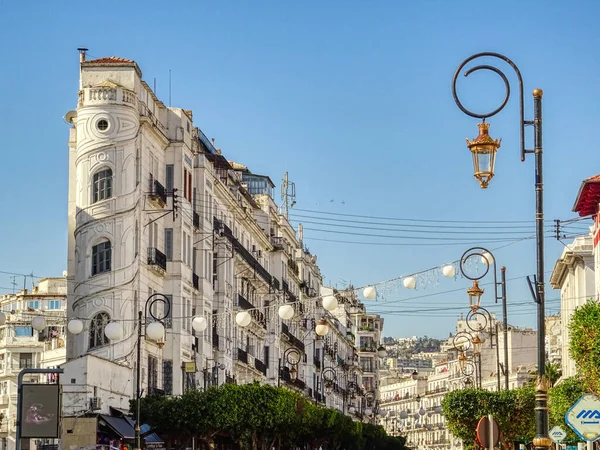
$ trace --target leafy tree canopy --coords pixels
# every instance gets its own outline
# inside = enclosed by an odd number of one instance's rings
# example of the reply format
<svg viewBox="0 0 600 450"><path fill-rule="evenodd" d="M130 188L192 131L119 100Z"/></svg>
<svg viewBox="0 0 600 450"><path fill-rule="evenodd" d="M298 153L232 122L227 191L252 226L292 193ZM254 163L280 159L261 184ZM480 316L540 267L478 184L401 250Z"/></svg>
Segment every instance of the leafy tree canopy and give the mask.
<svg viewBox="0 0 600 450"><path fill-rule="evenodd" d="M583 384L588 391L596 394L600 394L600 302L592 300L590 300L583 305L577 308L573 314L569 323L570 337L570 356L576 363L579 372L582 376Z"/></svg>

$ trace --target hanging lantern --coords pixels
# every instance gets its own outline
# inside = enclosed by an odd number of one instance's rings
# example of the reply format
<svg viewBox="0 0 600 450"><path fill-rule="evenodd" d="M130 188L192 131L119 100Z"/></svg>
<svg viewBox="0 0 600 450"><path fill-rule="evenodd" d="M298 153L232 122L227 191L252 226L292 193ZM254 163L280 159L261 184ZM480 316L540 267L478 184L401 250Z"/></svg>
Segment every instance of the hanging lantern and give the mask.
<svg viewBox="0 0 600 450"><path fill-rule="evenodd" d="M468 358L464 352L461 352L461 353L458 358L461 370L465 371L464 370L466 367L466 363L468 359Z"/></svg>
<svg viewBox="0 0 600 450"><path fill-rule="evenodd" d="M373 286L369 286L365 288L363 292L363 296L367 299L371 300L376 298L377 293L375 288Z"/></svg>
<svg viewBox="0 0 600 450"><path fill-rule="evenodd" d="M480 288L477 281L473 281L473 286L467 290L469 297L469 301L470 307L472 311L476 311L480 308L481 297L485 291Z"/></svg>
<svg viewBox="0 0 600 450"><path fill-rule="evenodd" d="M420 416L424 416L426 414L426 410L425 409L421 407L419 410L419 414Z"/></svg>
<svg viewBox="0 0 600 450"><path fill-rule="evenodd" d="M294 307L290 304L284 304L279 307L278 312L279 316L284 320L289 320L293 318L295 313Z"/></svg>
<svg viewBox="0 0 600 450"><path fill-rule="evenodd" d="M409 276L411 277L404 278L403 283L404 287L408 289L414 289L416 286L416 281L415 277Z"/></svg>
<svg viewBox="0 0 600 450"><path fill-rule="evenodd" d="M444 265L442 268L442 272L444 276L448 278L452 278L455 277L456 274L456 270L455 266L451 265Z"/></svg>
<svg viewBox="0 0 600 450"><path fill-rule="evenodd" d="M72 319L67 323L67 328L70 333L74 335L78 335L79 334L83 331L84 325L82 321L78 319Z"/></svg>
<svg viewBox="0 0 600 450"><path fill-rule="evenodd" d="M297 380L298 372L294 365L289 371L290 377L292 381L293 381Z"/></svg>
<svg viewBox="0 0 600 450"><path fill-rule="evenodd" d="M245 311L241 311L236 314L236 321L237 325L243 328L247 327L251 322L251 316L249 312Z"/></svg>
<svg viewBox="0 0 600 450"><path fill-rule="evenodd" d="M323 306L327 311L331 312L335 310L338 306L338 302L337 298L333 295L328 295L330 296L325 296L322 301Z"/></svg>
<svg viewBox="0 0 600 450"><path fill-rule="evenodd" d="M202 316L195 316L192 320L192 328L197 332L202 332L206 330L208 326L208 323L206 318Z"/></svg>
<svg viewBox="0 0 600 450"><path fill-rule="evenodd" d="M494 170L496 153L501 144L501 140L494 140L489 134L490 123L483 123L478 124L479 134L474 140L470 141L467 138L467 146L470 150L473 158L474 174L475 178L479 181L481 188L487 188L490 180L494 177Z"/></svg>
<svg viewBox="0 0 600 450"><path fill-rule="evenodd" d="M480 354L482 345L485 341L484 337L483 339L479 334L477 334L473 337L472 342L474 346L474 353L476 354Z"/></svg>

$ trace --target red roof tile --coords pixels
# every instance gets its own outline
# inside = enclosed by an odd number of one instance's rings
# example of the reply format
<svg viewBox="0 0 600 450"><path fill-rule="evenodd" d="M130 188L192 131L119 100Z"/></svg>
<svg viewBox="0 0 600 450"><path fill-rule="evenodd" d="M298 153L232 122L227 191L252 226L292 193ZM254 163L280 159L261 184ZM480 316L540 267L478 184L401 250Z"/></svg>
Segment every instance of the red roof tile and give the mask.
<svg viewBox="0 0 600 450"><path fill-rule="evenodd" d="M578 212L581 217L592 215L598 213L600 198L600 174L588 178L583 181L578 193L575 204L573 208L573 212Z"/></svg>
<svg viewBox="0 0 600 450"><path fill-rule="evenodd" d="M86 61L84 62L93 63L124 63L134 63L134 61L129 59L122 58L113 56L108 56L110 57L104 57L92 60Z"/></svg>

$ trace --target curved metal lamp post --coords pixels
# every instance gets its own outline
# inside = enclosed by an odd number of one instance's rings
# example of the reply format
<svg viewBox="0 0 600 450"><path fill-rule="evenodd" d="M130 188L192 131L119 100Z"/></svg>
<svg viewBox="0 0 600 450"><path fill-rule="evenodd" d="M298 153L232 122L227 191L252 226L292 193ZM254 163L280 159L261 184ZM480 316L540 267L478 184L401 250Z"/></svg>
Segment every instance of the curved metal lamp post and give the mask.
<svg viewBox="0 0 600 450"><path fill-rule="evenodd" d="M141 449L140 417L141 381L141 345L142 337L144 337L143 330L148 324L148 314L154 320L151 322L158 322L164 326L164 321L169 315L171 308L171 304L169 298L163 294L157 293L148 297L145 304L144 311L138 311L138 328L137 351L136 384L136 410L135 437L136 449ZM158 303L162 303L163 307L162 314L155 315L153 311L153 306Z"/></svg>
<svg viewBox="0 0 600 450"><path fill-rule="evenodd" d="M294 383L296 380L298 375L298 371L297 367L300 361L302 356L302 352L294 347L290 347L283 353L283 358L287 364L291 366L289 370L290 380ZM282 360L280 357L279 362L279 370L278 385L280 387L281 375L283 368L282 364Z"/></svg>
<svg viewBox="0 0 600 450"><path fill-rule="evenodd" d="M493 52L483 52L472 55L461 63L454 75L452 85L452 91L455 102L461 111L471 117L483 119L479 127L479 136L472 141L467 140L467 144L472 153L476 179L478 179L482 188L486 188L494 173L495 154L500 145L500 141L491 139L488 132L490 126L484 120L499 113L506 105L510 96L510 84L505 74L495 66L483 64L472 67L465 72L465 77L480 70L492 71L501 77L505 87L505 98L497 109L485 114L474 113L463 106L458 97L456 89L456 82L463 68L473 60L484 57L496 58L505 62L515 71L519 86L519 105L520 153L521 161L525 160L526 154L532 153L535 155L536 233L537 277L534 276L535 292L528 277L529 285L537 306L538 348L538 380L536 390L536 436L533 442L536 448L543 449L550 447L552 443L548 435L548 385L545 375L545 296L544 273L544 240L543 227L544 223L543 192L542 131L542 100L543 92L540 88L533 91L534 109L534 120L524 120L524 100L523 81L520 71L513 61L501 54ZM534 147L531 151L525 148L525 125L531 125L534 129Z"/></svg>
<svg viewBox="0 0 600 450"><path fill-rule="evenodd" d="M474 285L488 274L493 263L494 290L494 297L496 304L499 300L502 302L503 318L503 356L504 362L503 364L504 384L505 391L509 389L508 351L508 333L507 310L506 283L506 269L503 265L500 269L501 275L501 281L498 283L496 259L492 252L485 248L481 247L472 247L464 252L460 259L459 268L462 275L469 280L474 281ZM481 274L477 276L470 276L465 268L471 258L480 258L484 261L485 271ZM498 391L501 387L500 382L500 370L498 370Z"/></svg>

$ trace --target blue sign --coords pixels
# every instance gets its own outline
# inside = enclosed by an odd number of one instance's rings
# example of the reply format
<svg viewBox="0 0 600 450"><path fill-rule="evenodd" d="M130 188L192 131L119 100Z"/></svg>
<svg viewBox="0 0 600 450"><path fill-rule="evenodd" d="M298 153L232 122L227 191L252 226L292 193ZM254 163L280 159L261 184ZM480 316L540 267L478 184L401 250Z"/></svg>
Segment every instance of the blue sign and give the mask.
<svg viewBox="0 0 600 450"><path fill-rule="evenodd" d="M565 421L575 432L579 436L586 441L594 441L600 437L600 398L593 394L585 394L568 410L565 416Z"/></svg>

